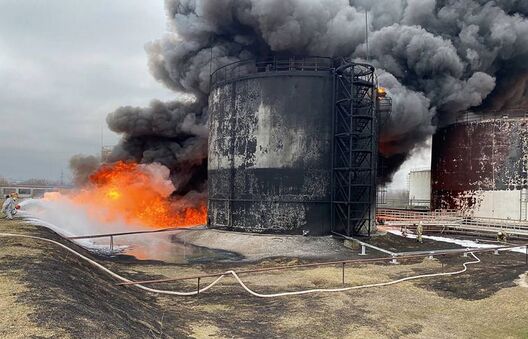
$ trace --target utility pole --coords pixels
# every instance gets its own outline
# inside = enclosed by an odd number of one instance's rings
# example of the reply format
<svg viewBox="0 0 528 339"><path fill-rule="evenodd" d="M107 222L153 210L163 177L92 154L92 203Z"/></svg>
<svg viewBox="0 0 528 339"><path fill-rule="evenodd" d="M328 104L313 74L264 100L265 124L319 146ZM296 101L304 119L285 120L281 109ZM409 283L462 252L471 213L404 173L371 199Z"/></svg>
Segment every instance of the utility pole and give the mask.
<svg viewBox="0 0 528 339"><path fill-rule="evenodd" d="M369 51L368 30L368 11L366 7L365 9L365 33L366 51L366 58L367 64L369 61Z"/></svg>

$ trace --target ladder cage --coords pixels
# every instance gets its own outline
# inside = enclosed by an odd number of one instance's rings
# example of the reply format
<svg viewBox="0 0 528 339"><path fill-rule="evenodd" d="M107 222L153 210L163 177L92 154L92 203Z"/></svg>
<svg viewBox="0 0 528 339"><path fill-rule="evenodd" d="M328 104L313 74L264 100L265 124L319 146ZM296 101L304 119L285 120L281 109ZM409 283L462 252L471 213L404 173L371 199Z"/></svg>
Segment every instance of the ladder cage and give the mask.
<svg viewBox="0 0 528 339"><path fill-rule="evenodd" d="M359 235L370 236L371 230L375 228L376 184L378 148L378 121L376 106L376 86L374 68L369 65L355 63L346 58L336 59L335 78L334 139L332 171L332 232L348 236Z"/></svg>

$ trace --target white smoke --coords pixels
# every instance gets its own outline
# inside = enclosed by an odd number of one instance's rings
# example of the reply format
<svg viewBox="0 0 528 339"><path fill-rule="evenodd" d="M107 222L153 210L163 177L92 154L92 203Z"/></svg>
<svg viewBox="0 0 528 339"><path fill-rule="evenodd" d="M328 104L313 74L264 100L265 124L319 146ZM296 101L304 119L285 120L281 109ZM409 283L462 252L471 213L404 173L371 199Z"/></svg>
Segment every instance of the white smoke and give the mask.
<svg viewBox="0 0 528 339"><path fill-rule="evenodd" d="M105 223L99 221L81 205L72 203L69 199L46 200L42 199L28 199L21 202L19 213L25 220L35 225L46 227L64 237L71 237L137 231L143 231L148 229L144 226L118 220ZM174 243L171 239L172 233L148 234L117 236L113 237L113 249L111 250L109 237L72 240L85 248L106 255L126 254L134 256L138 259L149 259L179 262L185 262L185 250L190 254L190 249L184 249L185 245Z"/></svg>
<svg viewBox="0 0 528 339"><path fill-rule="evenodd" d="M41 199L29 199L25 200L20 203L21 209L19 213L24 217L35 223L52 229L58 233L67 237L88 235L121 232L144 229L145 227L139 224L127 223L123 220L117 220L106 223L102 223L83 205L73 203L70 199L65 197L53 200Z"/></svg>

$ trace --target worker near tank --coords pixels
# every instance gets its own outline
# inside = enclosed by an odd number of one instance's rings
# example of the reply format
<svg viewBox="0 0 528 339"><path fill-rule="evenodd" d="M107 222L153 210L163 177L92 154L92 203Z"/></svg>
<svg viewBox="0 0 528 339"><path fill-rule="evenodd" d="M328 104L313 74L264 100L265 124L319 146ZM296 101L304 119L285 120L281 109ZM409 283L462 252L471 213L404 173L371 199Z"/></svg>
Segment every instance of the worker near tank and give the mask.
<svg viewBox="0 0 528 339"><path fill-rule="evenodd" d="M502 242L506 242L507 238L507 234L505 232L499 231L497 234L497 241Z"/></svg>
<svg viewBox="0 0 528 339"><path fill-rule="evenodd" d="M417 224L419 225L416 227L417 240L419 243L423 243L423 237L422 239L423 231L423 225L421 221Z"/></svg>
<svg viewBox="0 0 528 339"><path fill-rule="evenodd" d="M8 195L7 195L5 200L2 206L2 213L4 213L6 218L10 220L14 219L13 218L13 214L17 213L16 212L15 207L16 209L16 204L15 200L12 196Z"/></svg>

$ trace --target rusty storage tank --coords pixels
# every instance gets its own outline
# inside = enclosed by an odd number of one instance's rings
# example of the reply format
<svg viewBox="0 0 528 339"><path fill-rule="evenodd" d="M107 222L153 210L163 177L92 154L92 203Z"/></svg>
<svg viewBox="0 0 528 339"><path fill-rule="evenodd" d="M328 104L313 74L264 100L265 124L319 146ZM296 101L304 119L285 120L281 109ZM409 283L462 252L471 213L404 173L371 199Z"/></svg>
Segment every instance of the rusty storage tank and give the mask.
<svg viewBox="0 0 528 339"><path fill-rule="evenodd" d="M330 58L306 57L302 58L274 58L244 61L222 67L211 75L211 91L209 100L208 211L208 227L247 232L317 235L329 234L332 229L332 189L333 157L335 90L335 60Z"/></svg>
<svg viewBox="0 0 528 339"><path fill-rule="evenodd" d="M528 152L528 111L516 111L485 113L478 114L470 113L463 113L453 121L439 128L433 138L432 165L432 209L457 209L469 216L500 218L509 218L513 220L527 220L527 188Z"/></svg>

